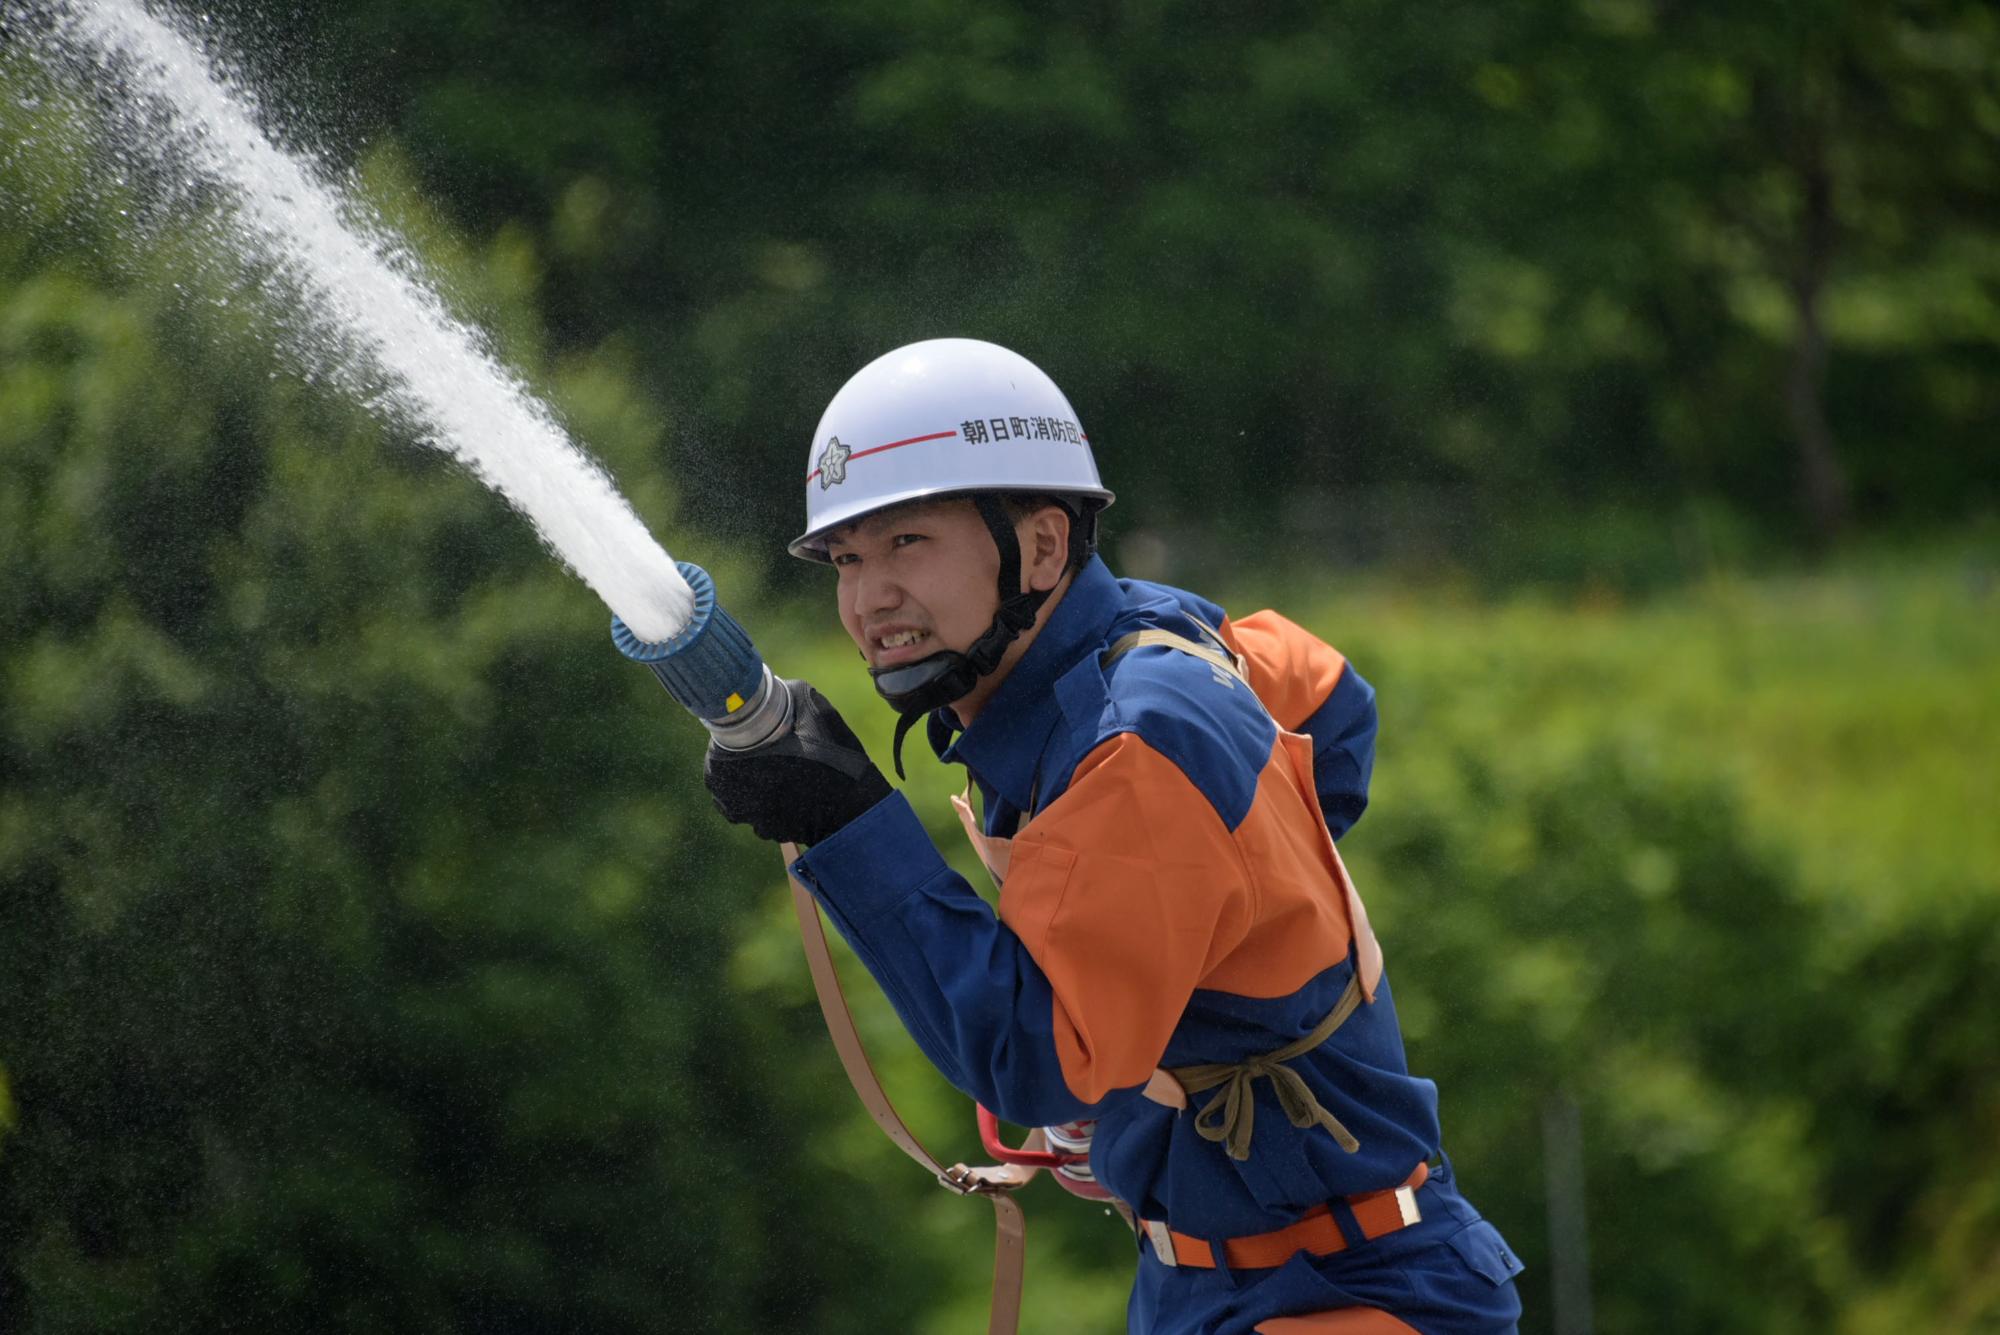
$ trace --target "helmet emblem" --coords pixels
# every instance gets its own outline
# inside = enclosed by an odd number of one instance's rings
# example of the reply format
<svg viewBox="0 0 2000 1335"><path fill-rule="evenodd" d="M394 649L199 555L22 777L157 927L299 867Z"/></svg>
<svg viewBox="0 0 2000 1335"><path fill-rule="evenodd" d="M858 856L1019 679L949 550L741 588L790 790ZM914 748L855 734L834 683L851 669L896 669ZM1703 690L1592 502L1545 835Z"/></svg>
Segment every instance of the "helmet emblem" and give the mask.
<svg viewBox="0 0 2000 1335"><path fill-rule="evenodd" d="M853 451L835 436L830 438L818 461L819 480L822 490L844 482L847 462Z"/></svg>

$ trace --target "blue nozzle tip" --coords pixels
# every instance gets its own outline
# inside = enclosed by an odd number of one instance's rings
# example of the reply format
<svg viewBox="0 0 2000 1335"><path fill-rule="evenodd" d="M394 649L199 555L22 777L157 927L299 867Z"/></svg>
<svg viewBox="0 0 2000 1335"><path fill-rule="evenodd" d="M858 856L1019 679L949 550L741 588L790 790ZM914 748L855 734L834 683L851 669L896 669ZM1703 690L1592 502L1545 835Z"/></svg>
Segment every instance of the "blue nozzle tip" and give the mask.
<svg viewBox="0 0 2000 1335"><path fill-rule="evenodd" d="M614 614L612 620L612 634L615 646L627 657L643 663L656 663L668 658L699 641L716 611L717 599L712 579L704 569L692 563L683 561L676 564L693 595L693 606L688 619L678 632L664 641L644 641Z"/></svg>
<svg viewBox="0 0 2000 1335"><path fill-rule="evenodd" d="M712 579L704 570L686 561L678 565L694 596L694 607L686 624L675 635L660 643L642 640L614 614L611 627L614 644L623 655L648 666L675 699L701 719L712 721L730 718L756 699L767 673L760 655L739 625L718 604Z"/></svg>

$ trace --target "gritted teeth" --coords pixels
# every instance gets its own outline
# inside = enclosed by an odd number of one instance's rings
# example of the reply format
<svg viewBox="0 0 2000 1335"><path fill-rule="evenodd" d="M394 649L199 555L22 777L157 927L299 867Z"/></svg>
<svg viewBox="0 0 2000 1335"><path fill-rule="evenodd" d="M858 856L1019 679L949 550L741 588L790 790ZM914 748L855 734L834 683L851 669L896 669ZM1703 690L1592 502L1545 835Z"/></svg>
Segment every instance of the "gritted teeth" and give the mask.
<svg viewBox="0 0 2000 1335"><path fill-rule="evenodd" d="M877 642L882 649L892 649L915 644L928 637L928 631L909 630L897 632L887 636L878 637Z"/></svg>

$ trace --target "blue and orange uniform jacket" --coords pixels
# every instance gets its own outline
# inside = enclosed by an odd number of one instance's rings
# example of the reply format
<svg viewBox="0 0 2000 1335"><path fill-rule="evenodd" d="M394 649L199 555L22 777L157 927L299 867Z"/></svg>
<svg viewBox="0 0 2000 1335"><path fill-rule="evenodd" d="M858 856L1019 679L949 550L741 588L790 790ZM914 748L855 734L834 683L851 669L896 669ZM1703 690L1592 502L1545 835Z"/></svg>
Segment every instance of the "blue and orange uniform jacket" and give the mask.
<svg viewBox="0 0 2000 1335"><path fill-rule="evenodd" d="M930 739L944 761L965 763L982 797L985 832L1014 838L997 914L944 860L904 797L897 792L801 857L794 867L884 990L915 1041L953 1085L1017 1125L1096 1119L1090 1162L1098 1181L1145 1216L1202 1239L1266 1233L1333 1199L1395 1187L1441 1150L1435 1085L1408 1072L1388 980L1323 1046L1292 1062L1323 1106L1354 1134L1360 1149L1349 1154L1324 1129L1293 1127L1267 1081L1259 1081L1249 1158L1238 1162L1194 1130L1194 1109L1179 1113L1138 1093L1156 1068L1236 1061L1272 1051L1311 1032L1337 1002L1356 968L1355 942L1326 836L1344 834L1365 808L1376 728L1374 692L1337 651L1272 611L1229 622L1220 607L1177 589L1117 578L1096 558L1081 569L1034 641L967 730L955 734L948 711L931 716ZM1145 1246L1130 1309L1134 1331L1250 1330L1267 1316L1386 1303L1420 1331L1510 1330L1515 1263L1496 1233L1458 1196L1444 1167L1419 1192L1426 1222L1327 1258L1300 1256L1274 1273L1163 1267ZM1102 662L1121 635L1152 626L1204 643L1199 617L1245 659L1251 691L1204 659L1151 645Z"/></svg>

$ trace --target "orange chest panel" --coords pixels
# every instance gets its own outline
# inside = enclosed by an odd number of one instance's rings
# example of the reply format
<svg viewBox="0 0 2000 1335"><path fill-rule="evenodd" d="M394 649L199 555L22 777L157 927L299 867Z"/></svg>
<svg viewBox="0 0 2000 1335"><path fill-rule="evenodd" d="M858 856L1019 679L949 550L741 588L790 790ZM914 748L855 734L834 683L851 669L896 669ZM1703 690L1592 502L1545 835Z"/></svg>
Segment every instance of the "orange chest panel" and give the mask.
<svg viewBox="0 0 2000 1335"><path fill-rule="evenodd" d="M1364 907L1324 824L1313 790L1310 740L1300 735L1279 731L1247 815L1230 835L1239 856L1222 874L1241 874L1239 892L1229 896L1229 919L1210 934L1199 986L1257 999L1287 996L1345 955L1356 944L1364 996L1372 1000L1383 960ZM1001 916L1033 946L1067 915L1126 922L1139 937L1175 932L1175 899L1212 901L1216 886L1186 884L1186 875L1213 877L1220 871L1213 862L1175 858L1176 836L1214 815L1186 808L1200 797L1185 785L1159 784L1160 800L1135 813L1155 829L1158 859L1122 859L1116 876L1093 875L1082 885L1070 877L1031 876L1007 883L1019 842L1031 842L1038 867L1056 863L1066 872L1075 862L1066 849L1088 850L1093 842L1130 849L1133 831L1091 831L1087 813L1044 812L1030 821L1019 840L983 833L966 792L951 799L972 848L1002 891ZM1117 814L1126 821L1136 814L1128 807Z"/></svg>

